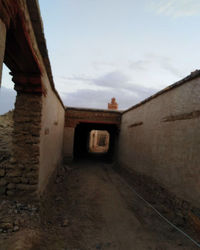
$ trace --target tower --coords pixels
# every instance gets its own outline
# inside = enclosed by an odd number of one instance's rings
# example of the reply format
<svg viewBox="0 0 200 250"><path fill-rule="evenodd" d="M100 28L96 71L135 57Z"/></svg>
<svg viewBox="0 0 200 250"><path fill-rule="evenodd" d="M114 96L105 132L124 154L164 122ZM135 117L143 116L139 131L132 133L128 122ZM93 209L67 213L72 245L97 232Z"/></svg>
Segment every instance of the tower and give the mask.
<svg viewBox="0 0 200 250"><path fill-rule="evenodd" d="M118 103L117 103L115 98L114 97L111 99L111 103L108 103L108 109L113 110L117 110L118 108Z"/></svg>

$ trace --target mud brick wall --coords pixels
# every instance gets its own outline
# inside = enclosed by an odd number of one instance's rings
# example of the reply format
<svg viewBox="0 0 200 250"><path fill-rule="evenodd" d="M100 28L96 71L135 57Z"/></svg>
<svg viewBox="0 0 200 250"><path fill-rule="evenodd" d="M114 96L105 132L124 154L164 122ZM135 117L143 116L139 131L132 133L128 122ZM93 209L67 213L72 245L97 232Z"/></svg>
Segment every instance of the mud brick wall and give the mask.
<svg viewBox="0 0 200 250"><path fill-rule="evenodd" d="M40 163L39 174L38 191L39 195L43 193L48 184L51 178L53 179L63 159L63 144L64 130L65 110L62 104L56 94L52 89L49 82L47 75L43 75L42 81L46 89L46 94L42 96L42 118L41 122L40 145Z"/></svg>
<svg viewBox="0 0 200 250"><path fill-rule="evenodd" d="M11 158L5 163L5 159L2 159L5 167L1 168L1 173L2 177L0 182L4 189L7 195L18 195L22 197L21 193L28 193L27 198L32 194L37 193L37 198L43 192L51 176L62 161L64 121L64 106L55 88L49 60L39 8L37 1L16 1L12 0L0 1L0 77L3 60L11 72L12 80L15 84L14 88L18 93L15 106L14 117L14 127L11 153Z"/></svg>
<svg viewBox="0 0 200 250"><path fill-rule="evenodd" d="M18 93L16 100L14 113L13 117L14 121L14 126L12 138L13 141L12 156L10 160L10 163L7 167L6 173L7 189L7 195L15 195L24 192L34 193L37 189L38 178L39 164L40 140L41 120L42 100L41 95L37 94L32 94Z"/></svg>
<svg viewBox="0 0 200 250"><path fill-rule="evenodd" d="M24 195L24 197L30 197L38 199L40 195L42 195L53 175L57 170L62 162L63 156L63 139L65 110L54 92L51 88L47 76L42 79L46 86L46 95L31 93L18 92L15 105L15 109L12 117L9 118L11 124L7 124L1 125L1 118L0 121L0 139L2 139L0 144L1 148L0 153L0 194L17 197ZM8 134L7 138L5 138L5 127ZM6 118L2 116L2 121L5 123ZM5 144L5 150L3 151L4 142ZM8 125L11 126L8 132ZM12 141L8 143L8 138Z"/></svg>
<svg viewBox="0 0 200 250"><path fill-rule="evenodd" d="M121 130L119 138L119 144L118 157L121 168L132 174L129 175L135 176L132 183L141 187L138 189L147 193L146 197L154 197L154 201L160 202L176 212L179 210L189 215L193 208L200 209L200 198L199 185L200 176L199 163L200 141L200 76L184 79L138 105L124 112L122 116Z"/></svg>
<svg viewBox="0 0 200 250"><path fill-rule="evenodd" d="M12 142L13 122L13 112L8 112L7 114L0 116L0 195L5 194L6 192L7 181L5 177L6 175L7 168L10 162L12 146Z"/></svg>

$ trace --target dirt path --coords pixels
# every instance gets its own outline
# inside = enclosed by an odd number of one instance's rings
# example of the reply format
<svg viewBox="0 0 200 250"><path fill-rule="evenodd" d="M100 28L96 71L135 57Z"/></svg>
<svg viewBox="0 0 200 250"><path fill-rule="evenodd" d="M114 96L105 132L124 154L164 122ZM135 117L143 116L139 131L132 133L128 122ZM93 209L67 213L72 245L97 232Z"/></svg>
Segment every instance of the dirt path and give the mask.
<svg viewBox="0 0 200 250"><path fill-rule="evenodd" d="M64 250L114 249L125 250L174 250L178 249L183 250L199 249L164 222L134 194L118 174L113 171L110 165L102 164L83 163L72 165L73 169L67 177L61 178L59 182L51 193L51 198L46 204L46 208L52 208L45 211L45 220L43 223L45 232L40 243L36 244L33 249Z"/></svg>

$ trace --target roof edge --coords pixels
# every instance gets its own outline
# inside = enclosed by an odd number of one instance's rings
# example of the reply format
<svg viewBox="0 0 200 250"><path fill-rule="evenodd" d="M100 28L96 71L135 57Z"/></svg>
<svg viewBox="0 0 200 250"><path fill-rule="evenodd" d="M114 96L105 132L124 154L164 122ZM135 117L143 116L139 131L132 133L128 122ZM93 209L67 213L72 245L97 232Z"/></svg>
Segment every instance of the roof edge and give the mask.
<svg viewBox="0 0 200 250"><path fill-rule="evenodd" d="M98 112L103 112L112 113L116 113L120 114L124 111L115 110L101 109L92 108L78 107L73 107L69 106L67 107L66 105L65 109L66 111L69 110L85 111Z"/></svg>
<svg viewBox="0 0 200 250"><path fill-rule="evenodd" d="M44 33L43 23L39 6L38 0L28 0L30 1L26 1L28 10L29 12L30 18L35 36L39 51L41 55L46 71L49 81L53 91L56 95L60 102L64 109L65 107L62 100L55 87L49 58L48 53L45 36Z"/></svg>

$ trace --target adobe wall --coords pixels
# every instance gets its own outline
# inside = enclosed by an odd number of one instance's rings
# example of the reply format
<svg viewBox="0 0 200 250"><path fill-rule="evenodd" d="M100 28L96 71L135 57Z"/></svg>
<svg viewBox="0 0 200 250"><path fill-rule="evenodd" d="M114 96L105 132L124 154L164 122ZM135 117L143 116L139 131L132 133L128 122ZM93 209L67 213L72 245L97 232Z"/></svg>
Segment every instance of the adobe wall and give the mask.
<svg viewBox="0 0 200 250"><path fill-rule="evenodd" d="M38 194L42 194L50 178L62 161L63 153L63 136L65 111L61 100L55 88L51 71L40 14L37 1L18 1L10 0L8 1L0 0L0 73L3 60L11 72L13 82L15 83L14 88L17 92L13 121L12 149L6 162L3 160L5 164L0 164L0 184L1 194L23 198L38 198ZM5 34L6 36L6 45L5 42ZM3 23L1 22L2 17Z"/></svg>
<svg viewBox="0 0 200 250"><path fill-rule="evenodd" d="M200 180L199 163L200 141L200 100L199 96L200 90L200 76L194 78L190 77L173 86L168 88L149 99L124 112L122 116L121 129L119 140L119 152L118 157L121 167L122 172L127 176L132 176L132 182L139 191L145 193L147 198L153 196L162 203L167 206L173 209L186 210L187 214L190 206L200 208L200 195L199 188Z"/></svg>
<svg viewBox="0 0 200 250"><path fill-rule="evenodd" d="M73 154L74 140L74 136L75 128L71 127L65 127L64 130L64 162L71 162L73 159Z"/></svg>
<svg viewBox="0 0 200 250"><path fill-rule="evenodd" d="M42 111L41 127L40 136L40 160L38 192L42 193L48 183L49 179L53 174L61 163L63 158L63 145L64 125L65 111L63 106L55 93L52 89L50 85L49 81L46 75L42 77L42 81L45 86L47 92L46 96L42 96L42 104L43 102Z"/></svg>

